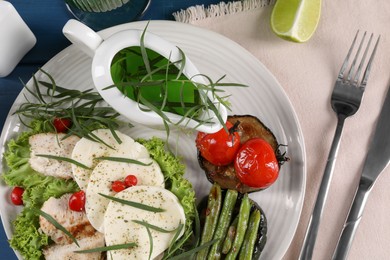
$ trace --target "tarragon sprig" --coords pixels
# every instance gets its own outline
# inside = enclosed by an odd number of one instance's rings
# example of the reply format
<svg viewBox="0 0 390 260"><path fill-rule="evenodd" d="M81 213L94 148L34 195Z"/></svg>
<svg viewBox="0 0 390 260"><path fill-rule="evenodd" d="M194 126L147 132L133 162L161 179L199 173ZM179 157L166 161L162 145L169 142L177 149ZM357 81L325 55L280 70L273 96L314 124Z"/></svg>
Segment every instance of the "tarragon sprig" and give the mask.
<svg viewBox="0 0 390 260"><path fill-rule="evenodd" d="M56 118L66 118L72 120L72 126L69 128L65 138L71 135L75 135L99 142L102 142L90 132L96 129L101 128L109 128L119 143L119 138L115 133L114 129L118 129L119 125L117 118L119 115L115 110L106 104L100 94L92 88L86 90L70 89L58 86L52 76L44 70L40 69L43 74L47 76L47 81L38 80L37 76L33 75L31 86L24 84L24 88L27 92L24 95L26 102L22 103L18 109L14 113L18 115L22 122L27 127L32 128L25 120L41 120L55 132L55 128L52 121Z"/></svg>
<svg viewBox="0 0 390 260"><path fill-rule="evenodd" d="M127 97L132 99L137 102L140 110L147 112L152 111L162 118L165 128L169 135L169 125L180 125L188 119L196 120L199 124L195 128L199 127L200 125L210 123L215 116L222 125L226 124L219 112L218 106L222 105L230 110L230 104L228 100L229 95L222 95L225 87L246 87L246 84L234 83L227 83L223 82L224 76L214 82L210 77L202 74L196 75L192 78L188 78L183 72L187 62L187 58L184 52L178 47L181 58L173 62L170 57L166 58L152 50L146 48L144 41L147 25L141 36L139 47L135 46L123 49L115 56L111 65L111 73L115 85L109 86L105 89L116 87ZM173 103L168 100L169 87L174 85L179 87L179 100ZM146 90L152 88L159 90L160 94L159 100L151 100L142 93L142 90ZM184 88L194 89L194 101L185 101ZM166 116L166 112L179 114L183 117L177 122L173 122L170 118ZM194 78L203 78L205 83L200 82ZM141 64L135 63L134 60L142 60ZM217 101L212 101L210 97L211 96ZM213 112L208 114L209 111Z"/></svg>

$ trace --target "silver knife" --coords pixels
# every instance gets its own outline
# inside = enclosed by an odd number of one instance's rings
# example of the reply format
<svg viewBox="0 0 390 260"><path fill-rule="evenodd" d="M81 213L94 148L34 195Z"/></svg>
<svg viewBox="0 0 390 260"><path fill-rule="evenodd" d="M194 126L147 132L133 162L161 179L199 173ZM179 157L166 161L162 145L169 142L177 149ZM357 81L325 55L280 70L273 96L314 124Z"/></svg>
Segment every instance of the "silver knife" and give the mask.
<svg viewBox="0 0 390 260"><path fill-rule="evenodd" d="M334 260L339 260L346 259L348 252L353 240L355 233L360 222L367 199L377 178L380 174L387 166L390 160L390 89L389 89L378 119L373 139L372 139L366 159L363 168L359 184L340 237L332 258Z"/></svg>

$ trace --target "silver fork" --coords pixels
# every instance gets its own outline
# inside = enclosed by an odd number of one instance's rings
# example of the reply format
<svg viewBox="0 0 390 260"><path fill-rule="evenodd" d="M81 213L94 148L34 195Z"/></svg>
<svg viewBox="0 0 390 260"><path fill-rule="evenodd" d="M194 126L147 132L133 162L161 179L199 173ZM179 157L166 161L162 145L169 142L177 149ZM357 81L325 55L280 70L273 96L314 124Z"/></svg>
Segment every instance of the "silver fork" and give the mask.
<svg viewBox="0 0 390 260"><path fill-rule="evenodd" d="M327 162L322 179L315 204L308 226L299 258L301 260L311 260L321 218L329 189L329 185L333 174L336 159L339 148L340 141L345 119L355 114L359 109L377 47L379 42L380 36L377 40L368 62L364 70L363 76L361 76L365 62L373 36L372 33L370 37L357 69L356 67L366 36L366 31L364 34L359 45L355 56L350 66L349 65L351 55L358 37L359 31L357 31L351 46L339 72L331 98L331 106L337 116L337 125Z"/></svg>

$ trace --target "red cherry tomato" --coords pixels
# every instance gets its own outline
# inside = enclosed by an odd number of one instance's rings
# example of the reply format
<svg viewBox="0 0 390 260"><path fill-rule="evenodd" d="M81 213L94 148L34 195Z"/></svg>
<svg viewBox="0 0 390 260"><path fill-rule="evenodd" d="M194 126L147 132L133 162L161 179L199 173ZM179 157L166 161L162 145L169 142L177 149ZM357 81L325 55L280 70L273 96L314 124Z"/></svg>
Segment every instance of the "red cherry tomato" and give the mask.
<svg viewBox="0 0 390 260"><path fill-rule="evenodd" d="M11 200L14 205L23 205L23 197L24 189L20 187L14 187L11 193Z"/></svg>
<svg viewBox="0 0 390 260"><path fill-rule="evenodd" d="M61 133L67 132L70 127L71 127L72 123L70 119L66 118L54 118L53 121L53 125L55 128L56 132Z"/></svg>
<svg viewBox="0 0 390 260"><path fill-rule="evenodd" d="M137 185L137 183L138 181L136 176L134 175L129 175L125 178L124 182L127 187L131 187Z"/></svg>
<svg viewBox="0 0 390 260"><path fill-rule="evenodd" d="M266 188L275 182L278 176L279 172L279 167L277 159L274 151L270 144L264 140L259 138L255 138L244 143L238 152L235 161L234 166L237 176L242 183L247 185L251 187L262 188Z"/></svg>
<svg viewBox="0 0 390 260"><path fill-rule="evenodd" d="M85 208L85 199L86 201L85 192L83 191L80 191L73 193L69 199L69 208L74 211L80 212L84 210Z"/></svg>
<svg viewBox="0 0 390 260"><path fill-rule="evenodd" d="M226 132L224 128L215 133L208 134L201 132L198 133L196 140L196 146L202 156L208 161L215 165L220 166L227 165L232 163L238 150L240 146L240 137L238 133L233 131L233 133ZM228 120L226 125L229 130L234 126Z"/></svg>
<svg viewBox="0 0 390 260"><path fill-rule="evenodd" d="M127 188L125 182L121 181L114 181L112 184L112 185L111 189L116 192L118 192L122 191Z"/></svg>

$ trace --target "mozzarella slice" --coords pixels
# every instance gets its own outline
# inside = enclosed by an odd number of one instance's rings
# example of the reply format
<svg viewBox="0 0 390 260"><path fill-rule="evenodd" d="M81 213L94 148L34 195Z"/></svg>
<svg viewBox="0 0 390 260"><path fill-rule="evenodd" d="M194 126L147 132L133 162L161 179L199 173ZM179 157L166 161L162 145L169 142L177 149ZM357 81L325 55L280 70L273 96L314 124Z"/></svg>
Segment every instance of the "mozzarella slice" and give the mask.
<svg viewBox="0 0 390 260"><path fill-rule="evenodd" d="M110 251L113 259L148 259L150 251L150 243L147 228L143 225L135 223L132 220L144 221L148 223L173 232L165 233L149 228L153 241L153 247L151 260L158 256L168 248L180 224L185 224L185 218L184 211L177 197L171 192L165 189L159 187L145 186L135 186L118 193L115 197L163 209L166 211L157 213L125 205L118 202L110 201L104 219L104 232L107 246L136 242L137 246L133 248L129 249L114 250Z"/></svg>
<svg viewBox="0 0 390 260"><path fill-rule="evenodd" d="M98 193L112 196L117 193L111 190L112 182L119 180L123 181L129 174L137 176L137 185L157 186L164 188L164 177L158 164L152 158L146 158L137 160L141 162L150 165L146 166L130 163L122 163L110 161L102 161L95 167L90 177L89 183L86 192L86 203L85 208L87 216L93 227L100 232L104 231L103 221L107 206L110 200L103 197Z"/></svg>
<svg viewBox="0 0 390 260"><path fill-rule="evenodd" d="M29 138L30 150L31 150L29 162L31 167L36 171L41 173L45 175L66 179L72 178L72 168L71 163L54 159L45 158L45 157L36 156L37 154L52 155L54 156L70 158L73 150L76 144L80 139L79 137L73 135L68 137L64 139L65 134L61 133L56 134L54 133L42 133L33 135Z"/></svg>
<svg viewBox="0 0 390 260"><path fill-rule="evenodd" d="M77 143L72 152L72 159L92 169L96 166L99 160L95 160L95 158L104 156L119 157L134 159L145 158L149 158L149 154L146 148L142 145L136 142L130 137L118 131L116 133L121 141L119 144L109 129L101 129L91 132L103 142L98 142L83 138ZM72 167L73 176L82 191L87 188L88 183L92 170L83 168L73 164Z"/></svg>

